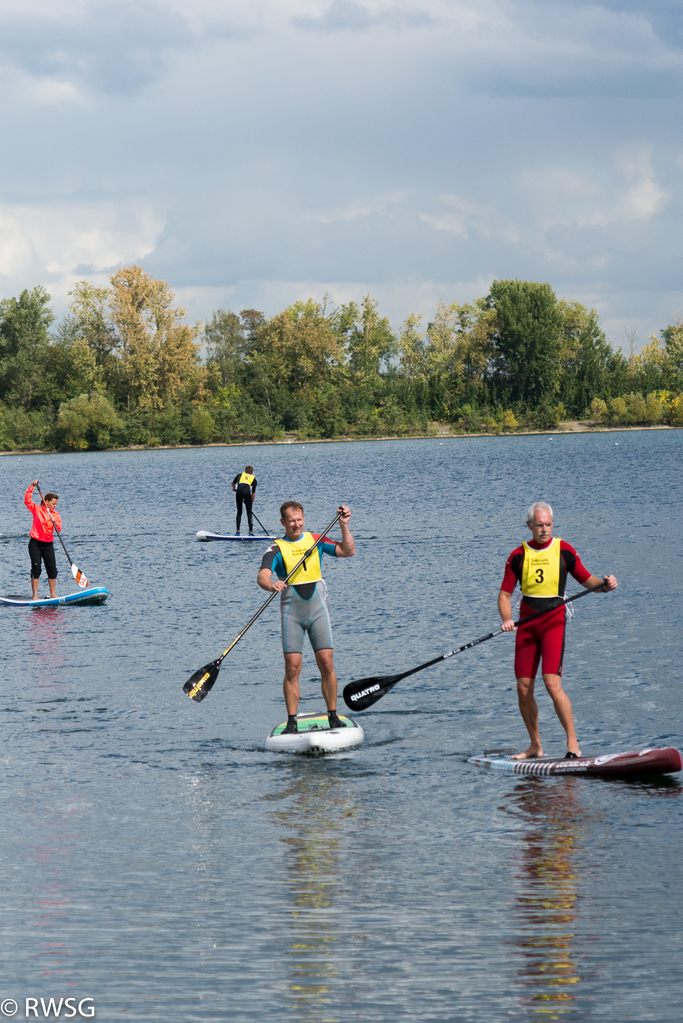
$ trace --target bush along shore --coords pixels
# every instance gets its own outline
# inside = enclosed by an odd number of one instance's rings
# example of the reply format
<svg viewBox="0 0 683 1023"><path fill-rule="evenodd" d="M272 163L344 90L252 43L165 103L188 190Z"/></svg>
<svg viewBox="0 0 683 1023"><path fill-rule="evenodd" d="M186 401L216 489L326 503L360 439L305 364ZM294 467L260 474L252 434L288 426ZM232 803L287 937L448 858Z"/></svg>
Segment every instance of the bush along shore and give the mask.
<svg viewBox="0 0 683 1023"><path fill-rule="evenodd" d="M440 304L433 323L411 314L396 333L371 297L339 306L310 300L293 304L270 319L257 310L215 311L206 323L188 323L168 284L147 274L141 266L127 266L112 274L108 289L78 281L70 293L69 314L56 324L48 295L40 286L0 302L0 450L93 450L123 447L423 436L553 430L568 420L584 420L596 427L683 425L683 326L677 323L663 328L638 355L613 349L600 327L596 311L556 297L548 284L511 280L494 281L488 294L470 304Z"/></svg>

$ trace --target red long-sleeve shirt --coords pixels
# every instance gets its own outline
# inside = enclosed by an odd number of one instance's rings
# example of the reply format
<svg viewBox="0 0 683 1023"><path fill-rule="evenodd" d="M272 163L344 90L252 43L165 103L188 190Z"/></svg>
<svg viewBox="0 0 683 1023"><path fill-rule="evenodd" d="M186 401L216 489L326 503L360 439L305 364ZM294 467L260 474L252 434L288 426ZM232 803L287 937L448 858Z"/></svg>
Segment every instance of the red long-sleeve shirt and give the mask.
<svg viewBox="0 0 683 1023"><path fill-rule="evenodd" d="M580 584L585 585L591 574L585 567L575 549L564 540L560 540L560 555L558 596L563 597L565 590L567 575L571 574ZM513 551L507 560L501 590L509 594L513 592L517 583L522 581L522 571L525 551L522 545ZM552 598L524 596L522 602L527 609L534 610L540 610ZM536 544L532 539L528 544L532 549L541 551L549 547L552 541L544 545Z"/></svg>
<svg viewBox="0 0 683 1023"><path fill-rule="evenodd" d="M34 539L44 542L52 542L54 525L56 526L59 533L62 528L60 514L54 510L51 515L46 506L34 504L32 497L34 488L31 484L25 494L24 502L26 506L33 515L33 523L30 535Z"/></svg>

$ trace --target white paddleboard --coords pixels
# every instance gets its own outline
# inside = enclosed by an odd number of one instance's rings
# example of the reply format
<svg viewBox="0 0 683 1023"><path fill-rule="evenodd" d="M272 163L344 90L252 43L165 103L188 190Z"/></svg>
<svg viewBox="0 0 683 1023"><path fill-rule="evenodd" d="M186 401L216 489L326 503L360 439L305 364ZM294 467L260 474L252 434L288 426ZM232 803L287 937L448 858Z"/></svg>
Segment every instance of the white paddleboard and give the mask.
<svg viewBox="0 0 683 1023"><path fill-rule="evenodd" d="M196 534L197 539L202 542L215 541L259 541L266 540L271 541L277 538L266 534L249 535L248 533L232 534L220 534L204 531L198 531Z"/></svg>
<svg viewBox="0 0 683 1023"><path fill-rule="evenodd" d="M266 738L265 745L268 750L282 752L337 752L363 743L364 735L362 727L351 719L343 715L339 715L346 727L330 729L326 712L312 712L297 716L298 733L282 735L287 723L286 721L276 726Z"/></svg>

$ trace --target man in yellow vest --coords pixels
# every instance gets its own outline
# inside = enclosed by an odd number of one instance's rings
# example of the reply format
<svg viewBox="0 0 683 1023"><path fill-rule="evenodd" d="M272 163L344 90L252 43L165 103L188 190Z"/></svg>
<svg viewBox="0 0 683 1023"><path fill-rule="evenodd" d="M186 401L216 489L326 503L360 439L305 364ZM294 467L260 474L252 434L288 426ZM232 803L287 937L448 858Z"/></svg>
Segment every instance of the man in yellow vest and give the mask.
<svg viewBox="0 0 683 1023"><path fill-rule="evenodd" d="M334 668L331 626L326 603L326 585L321 574L321 555L328 555L338 558L349 558L355 554L355 544L349 528L350 510L345 504L340 507L341 542L325 538L313 551L287 584L283 581L321 535L304 531L304 512L301 503L289 501L281 505L281 522L285 530L285 537L275 542L264 555L257 578L258 585L268 592L281 592L282 643L285 662L285 675L283 687L288 719L284 734L297 733L297 712L300 696L299 679L301 670L304 633L308 634L321 675L322 692L327 708L330 727L345 727L337 714L337 678Z"/></svg>
<svg viewBox="0 0 683 1023"><path fill-rule="evenodd" d="M246 507L248 523L249 535L253 535L252 506L255 500L255 494L257 483L252 465L247 465L242 473L237 475L232 482L232 489L236 494L237 513L236 518L236 535L240 535L240 529L242 514L242 504Z"/></svg>
<svg viewBox="0 0 683 1023"><path fill-rule="evenodd" d="M563 689L561 681L565 641L566 607L562 606L539 617L516 630L511 611L511 596L517 583L521 586L520 618L549 606L558 597L564 597L568 572L586 589L604 583L604 592L617 588L617 579L611 574L601 579L591 574L583 565L575 549L563 540L552 536L554 521L552 508L547 503L537 502L528 509L527 527L532 531L532 539L514 550L507 560L503 582L498 596L498 607L504 631L516 631L515 668L519 708L530 737L530 747L513 759L537 758L543 755L538 722L538 710L534 695L534 681L540 663L543 679L567 738L567 759L577 759L581 754L575 731L570 700Z"/></svg>

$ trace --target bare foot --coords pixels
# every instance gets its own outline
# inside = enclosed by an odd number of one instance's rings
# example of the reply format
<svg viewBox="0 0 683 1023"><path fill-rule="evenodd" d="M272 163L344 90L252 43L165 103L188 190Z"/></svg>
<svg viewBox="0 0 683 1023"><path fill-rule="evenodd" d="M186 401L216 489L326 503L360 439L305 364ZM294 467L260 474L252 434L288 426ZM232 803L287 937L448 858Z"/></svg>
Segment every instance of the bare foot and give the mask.
<svg viewBox="0 0 683 1023"><path fill-rule="evenodd" d="M582 755L577 743L571 746L568 746L567 751L568 755L570 754L579 759Z"/></svg>
<svg viewBox="0 0 683 1023"><path fill-rule="evenodd" d="M541 747L530 746L528 749L513 756L512 759L516 760L533 759L543 756L543 752Z"/></svg>

